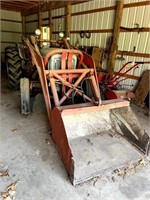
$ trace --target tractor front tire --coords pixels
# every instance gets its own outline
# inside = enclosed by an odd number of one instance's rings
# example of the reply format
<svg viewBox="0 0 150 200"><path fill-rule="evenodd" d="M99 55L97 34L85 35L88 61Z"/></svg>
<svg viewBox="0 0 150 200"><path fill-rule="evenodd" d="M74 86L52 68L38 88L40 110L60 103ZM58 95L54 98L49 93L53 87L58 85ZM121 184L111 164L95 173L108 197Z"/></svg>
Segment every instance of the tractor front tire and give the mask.
<svg viewBox="0 0 150 200"><path fill-rule="evenodd" d="M20 79L22 75L21 59L19 55L19 53L16 47L12 47L10 46L5 49L5 57L7 70L8 78L8 86L12 89L19 89Z"/></svg>
<svg viewBox="0 0 150 200"><path fill-rule="evenodd" d="M20 90L21 106L21 114L28 115L26 114L30 114L30 109L31 111L30 106L30 88L29 79L27 78L21 78L20 81Z"/></svg>

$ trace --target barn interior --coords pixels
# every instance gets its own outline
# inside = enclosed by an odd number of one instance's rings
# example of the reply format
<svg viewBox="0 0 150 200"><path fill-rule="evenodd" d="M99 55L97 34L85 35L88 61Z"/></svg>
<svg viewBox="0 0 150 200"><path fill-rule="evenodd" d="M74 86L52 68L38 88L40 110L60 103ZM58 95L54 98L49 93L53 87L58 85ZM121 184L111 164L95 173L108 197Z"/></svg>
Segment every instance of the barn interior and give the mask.
<svg viewBox="0 0 150 200"><path fill-rule="evenodd" d="M67 199L71 200L78 199L85 199L124 200L135 199L142 200L150 198L149 185L150 185L149 146L150 129L149 124L149 93L150 59L149 49L150 43L150 5L148 0L117 0L107 1L103 0L57 1L51 0L47 1L43 0L29 1L23 0L15 1L1 1L1 94L0 147L0 185L1 199L8 200L14 199L18 200ZM118 135L113 133L113 124L110 128L109 123L112 123L112 119L108 120L102 112L104 110L122 109L123 105L132 108L134 114L121 121L124 113L119 115L119 123L130 124L136 128L130 131L137 138L136 132L146 133L146 139L136 142L132 139L132 153L130 153L130 144L123 142ZM80 135L79 139L73 144L74 138L82 129L81 124L88 133L92 131L91 127L99 129L103 126L111 129L111 133L108 133L108 138L102 134L101 141L96 140L99 134L96 129L96 139L92 139L92 134L86 136ZM57 58L54 62L60 62L54 70L50 61L51 52L47 60L50 64L46 65L46 54L54 50L58 52L61 47L66 57L66 68L62 68L62 58ZM83 158L88 168L88 172L82 166L81 159L79 159L80 169L71 155L69 158L70 150L74 158ZM65 138L70 147L67 151L67 158L63 157L66 144L61 146ZM80 84L75 85L83 70L87 72ZM96 158L96 163L108 156L108 161L93 165L93 154ZM39 68L45 69L46 83L41 72ZM92 172L97 168L103 170L99 175ZM80 57L84 56L80 68L76 67L80 62ZM72 69L69 69L69 60L70 56L72 60ZM91 151L85 152L86 142ZM120 146L110 142L112 137ZM87 176L89 171L94 174L92 178ZM118 166L127 155L127 161ZM84 174L84 181L77 177ZM77 114L81 115L77 122L75 117ZM67 74L67 69L72 71L71 76ZM92 80L87 86L87 79ZM105 146L110 146L110 150L105 149ZM111 151L114 151L113 158L111 158ZM61 138L64 133L64 126L66 136ZM94 116L94 112L101 112ZM103 167L108 164L107 170ZM41 49L39 55L37 49ZM61 112L57 115L56 110ZM58 73L56 77L55 69ZM73 159L74 164L69 159ZM75 172L71 172L73 167ZM99 126L96 124L100 121ZM82 138L84 139L80 145ZM142 148L142 152L138 146Z"/></svg>

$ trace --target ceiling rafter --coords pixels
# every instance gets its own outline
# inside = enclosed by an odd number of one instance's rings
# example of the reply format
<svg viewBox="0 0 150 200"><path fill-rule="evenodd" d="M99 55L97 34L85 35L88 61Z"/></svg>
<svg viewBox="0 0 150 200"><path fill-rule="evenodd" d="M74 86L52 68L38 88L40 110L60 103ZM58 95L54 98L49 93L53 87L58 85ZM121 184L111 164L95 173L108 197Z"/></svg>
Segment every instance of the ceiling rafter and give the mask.
<svg viewBox="0 0 150 200"><path fill-rule="evenodd" d="M23 0L12 1L4 0L4 1L2 0L1 3L1 9L12 10L14 10L22 12L31 8L36 7L40 5L45 4L45 0L37 0L33 1Z"/></svg>
<svg viewBox="0 0 150 200"><path fill-rule="evenodd" d="M1 9L9 10L12 11L16 11L21 12L23 16L25 16L37 13L40 11L43 12L52 9L60 8L68 5L69 4L73 4L85 2L90 0L56 0L34 0L36 1L22 0L13 1L7 0L1 0Z"/></svg>

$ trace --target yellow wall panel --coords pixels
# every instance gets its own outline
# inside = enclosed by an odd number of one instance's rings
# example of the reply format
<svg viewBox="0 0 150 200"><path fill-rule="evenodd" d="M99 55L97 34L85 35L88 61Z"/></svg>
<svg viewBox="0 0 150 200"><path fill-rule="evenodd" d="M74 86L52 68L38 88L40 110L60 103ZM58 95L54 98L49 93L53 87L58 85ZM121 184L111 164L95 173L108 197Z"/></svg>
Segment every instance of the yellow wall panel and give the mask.
<svg viewBox="0 0 150 200"><path fill-rule="evenodd" d="M9 19L13 20L20 21L22 20L20 12L9 11L0 9L1 14L1 18L4 19L8 19L9 21Z"/></svg>
<svg viewBox="0 0 150 200"><path fill-rule="evenodd" d="M5 21L1 21L1 30L14 31L16 31L21 32L22 30L22 24L20 23Z"/></svg>

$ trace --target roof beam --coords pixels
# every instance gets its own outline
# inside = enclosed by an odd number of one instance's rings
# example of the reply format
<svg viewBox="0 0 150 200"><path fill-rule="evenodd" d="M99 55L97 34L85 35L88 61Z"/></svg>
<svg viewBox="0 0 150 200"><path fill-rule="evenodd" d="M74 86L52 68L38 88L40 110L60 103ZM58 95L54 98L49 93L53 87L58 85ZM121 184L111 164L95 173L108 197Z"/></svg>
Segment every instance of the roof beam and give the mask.
<svg viewBox="0 0 150 200"><path fill-rule="evenodd" d="M25 8L24 5L20 5L20 4L15 5L14 3L10 2L1 2L1 6L3 7L4 5L5 7L9 6L7 7L11 6L15 8Z"/></svg>
<svg viewBox="0 0 150 200"><path fill-rule="evenodd" d="M57 0L53 1L46 2L38 6L31 8L30 8L27 10L22 11L22 15L25 16L26 16L38 13L39 11L42 12L51 10L64 7L68 5L69 4L73 4L87 2L87 0L79 0L81 1L74 0L68 1L70 0L64 1L55 1Z"/></svg>
<svg viewBox="0 0 150 200"><path fill-rule="evenodd" d="M32 7L36 7L46 2L44 0L32 1L28 1L22 0L14 1L2 0L1 3L1 7L2 9L11 10L17 10L17 11L19 10L20 12L30 9Z"/></svg>

